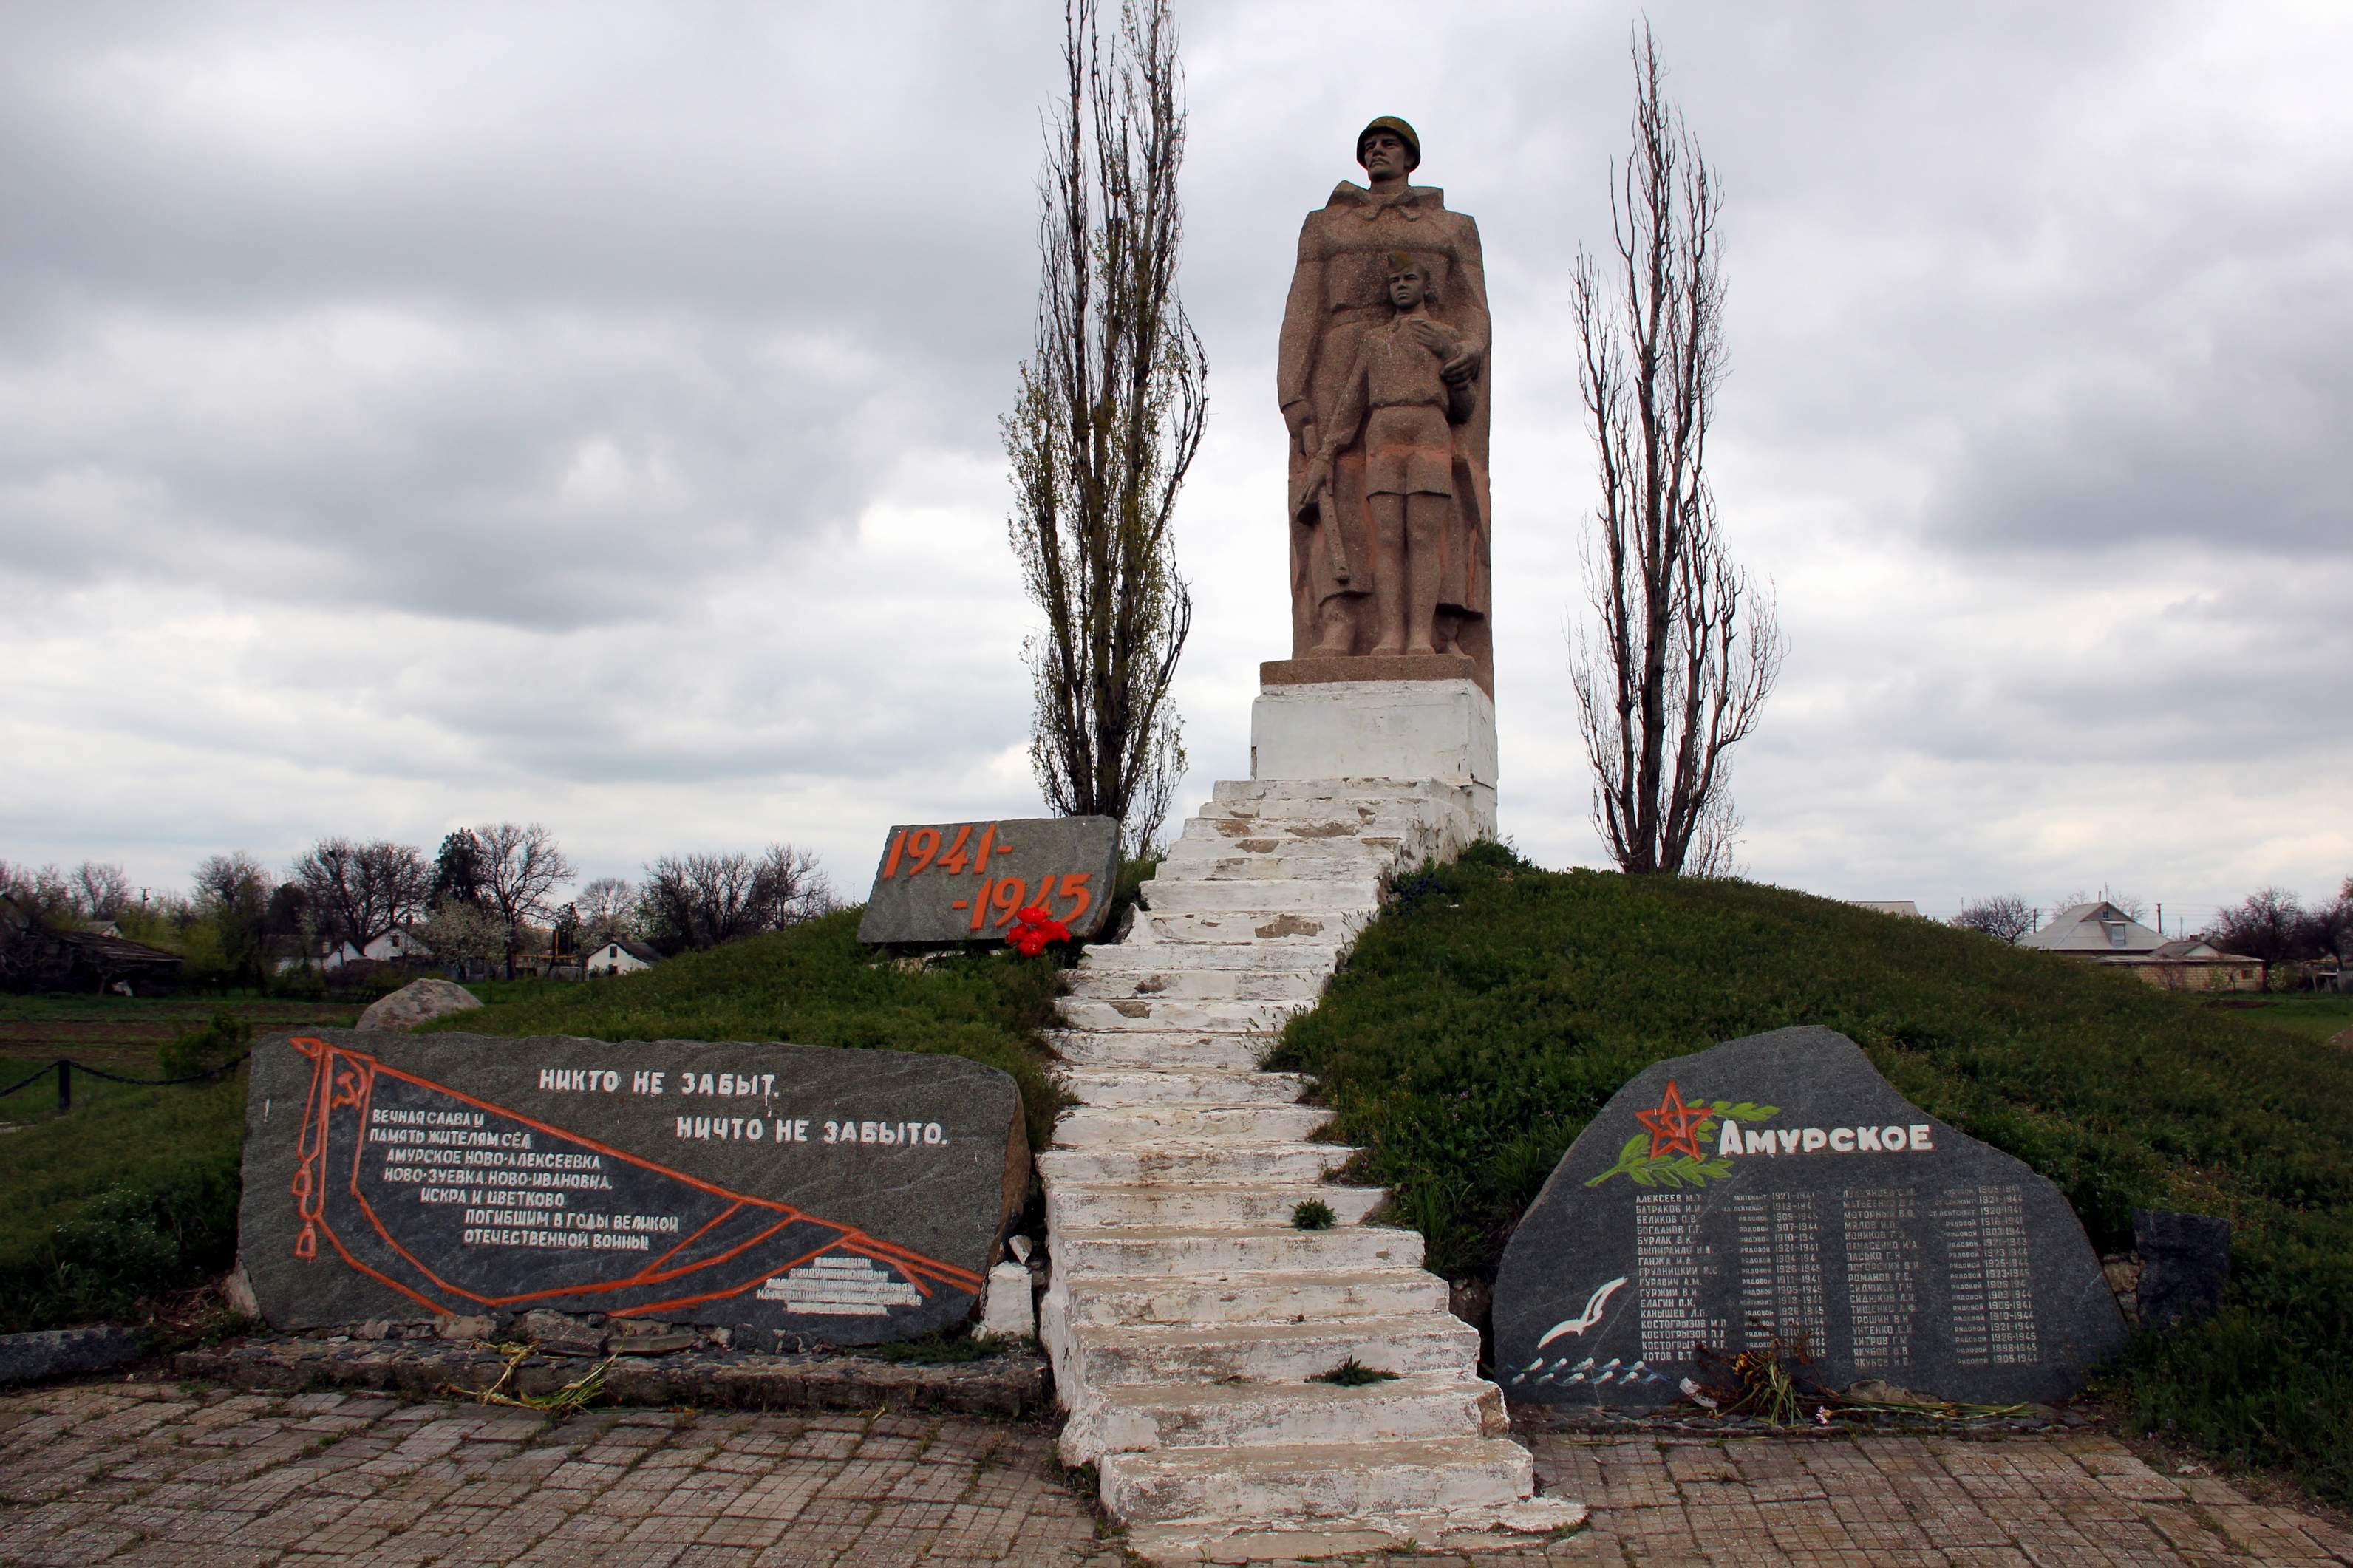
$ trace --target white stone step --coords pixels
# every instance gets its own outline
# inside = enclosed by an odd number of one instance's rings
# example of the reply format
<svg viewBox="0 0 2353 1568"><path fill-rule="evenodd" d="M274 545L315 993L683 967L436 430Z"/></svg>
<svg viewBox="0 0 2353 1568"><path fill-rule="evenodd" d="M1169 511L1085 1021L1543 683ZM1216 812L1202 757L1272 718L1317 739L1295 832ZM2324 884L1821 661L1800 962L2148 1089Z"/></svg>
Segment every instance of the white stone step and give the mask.
<svg viewBox="0 0 2353 1568"><path fill-rule="evenodd" d="M1142 948L1162 952L1191 944L1226 944L1252 942L1277 948L1288 943L1326 949L1349 945L1370 920L1374 911L1367 909L1345 915L1305 916L1299 913L1161 911L1138 910L1129 941Z"/></svg>
<svg viewBox="0 0 2353 1568"><path fill-rule="evenodd" d="M1194 847L1189 854L1184 846L1165 859L1155 874L1155 882L1285 879L1309 883L1340 880L1376 879L1394 868L1398 858L1393 853L1375 853L1363 848L1360 839L1326 843L1294 840L1290 847L1276 848L1272 840L1246 839L1215 851L1207 846ZM1265 853L1236 853L1240 845L1265 846Z"/></svg>
<svg viewBox="0 0 2353 1568"><path fill-rule="evenodd" d="M1055 1142L1071 1148L1221 1137L1259 1143L1300 1142L1329 1121L1333 1113L1324 1107L1173 1104L1164 1105L1106 1107L1081 1106L1064 1112L1055 1126Z"/></svg>
<svg viewBox="0 0 2353 1568"><path fill-rule="evenodd" d="M1333 1211L1335 1225L1356 1225L1373 1213L1388 1195L1386 1188L1341 1186L1318 1183L1275 1184L1257 1183L1081 1183L1058 1181L1046 1187L1049 1234L1064 1226L1143 1225L1207 1228L1269 1228L1293 1225L1294 1210L1303 1203L1320 1201Z"/></svg>
<svg viewBox="0 0 2353 1568"><path fill-rule="evenodd" d="M1064 998L1059 1005L1064 1023L1072 1029L1100 1031L1199 1031L1212 1033L1277 1034L1289 1017L1313 1005L1305 998L1279 1003L1255 1000L1134 997L1103 1000Z"/></svg>
<svg viewBox="0 0 2353 1568"><path fill-rule="evenodd" d="M1157 1274L1190 1275L1255 1271L1300 1272L1419 1266L1425 1247L1419 1233L1396 1226L1361 1225L1315 1231L1282 1227L1196 1231L1178 1226L1072 1227L1049 1238L1056 1267L1071 1268L1078 1278L1092 1272L1130 1276Z"/></svg>
<svg viewBox="0 0 2353 1568"><path fill-rule="evenodd" d="M1460 805L1464 795L1460 788L1435 781L1353 779L1217 781L1208 806L1299 800L1342 800L1353 803L1426 802L1441 805Z"/></svg>
<svg viewBox="0 0 2353 1568"><path fill-rule="evenodd" d="M1071 1001L1239 1001L1312 1005L1320 994L1328 973L1298 969L1265 970L1212 969L1114 970L1083 965L1068 975L1065 1005Z"/></svg>
<svg viewBox="0 0 2353 1568"><path fill-rule="evenodd" d="M1226 815L1191 818L1179 832L1162 865L1184 856L1323 852L1337 857L1388 857L1402 851L1409 837L1428 830L1420 816L1411 811L1375 811L1369 819L1354 810L1325 805L1304 816L1293 817ZM1300 826L1320 827L1326 823L1339 825L1341 832L1297 832Z"/></svg>
<svg viewBox="0 0 2353 1568"><path fill-rule="evenodd" d="M1137 1032L1058 1032L1048 1036L1061 1062L1073 1068L1165 1068L1252 1072L1278 1037L1273 1036L1169 1034Z"/></svg>
<svg viewBox="0 0 2353 1568"><path fill-rule="evenodd" d="M1448 1373L1465 1377L1474 1374L1479 1348L1478 1331L1445 1311L1412 1315L1281 1323L1078 1325L1073 1331L1079 1376L1090 1391L1142 1384L1185 1385L1235 1381L1271 1384L1303 1384L1353 1359L1367 1369L1407 1374Z"/></svg>
<svg viewBox="0 0 2353 1568"><path fill-rule="evenodd" d="M1283 1447L1238 1446L1200 1447L1146 1453L1108 1453L1099 1461L1103 1502L1115 1518L1136 1522L1250 1521L1260 1526L1380 1520L1412 1511L1452 1515L1499 1514L1534 1491L1533 1461L1529 1452L1506 1439L1467 1437Z"/></svg>
<svg viewBox="0 0 2353 1568"><path fill-rule="evenodd" d="M1335 969L1348 939L1341 936L1322 942L1297 940L1277 944L1261 943L1245 930L1238 930L1225 940L1188 942L1182 944L1155 943L1138 936L1117 945L1088 947L1072 974L1073 981L1089 976L1137 976L1173 979L1179 976L1224 974L1263 976L1306 974L1326 976Z"/></svg>
<svg viewBox="0 0 2353 1568"><path fill-rule="evenodd" d="M1133 1183L1148 1181L1314 1183L1344 1165L1355 1152L1347 1146L1292 1141L1254 1142L1232 1139L1209 1141L1172 1139L1144 1143L1105 1144L1082 1148L1058 1147L1040 1152L1036 1160L1045 1182Z"/></svg>
<svg viewBox="0 0 2353 1568"><path fill-rule="evenodd" d="M1311 882L1290 879L1247 880L1174 881L1148 879L1141 886L1144 907L1155 915L1173 911L1247 910L1288 911L1337 915L1370 911L1377 908L1381 892L1377 881L1368 878Z"/></svg>
<svg viewBox="0 0 2353 1568"><path fill-rule="evenodd" d="M1373 1431L1396 1440L1505 1435L1509 1422L1501 1392L1487 1381L1448 1373L1431 1373L1346 1388L1327 1384L1215 1384L1188 1386L1136 1385L1109 1388L1067 1422L1060 1445L1065 1464L1083 1464L1110 1452L1231 1445L1314 1444L1354 1441Z"/></svg>
<svg viewBox="0 0 2353 1568"><path fill-rule="evenodd" d="M1084 1278L1067 1278L1048 1299L1069 1324L1319 1321L1446 1311L1451 1295L1445 1282L1418 1267L1395 1265L1378 1268L1274 1271L1213 1271L1185 1278L1098 1274Z"/></svg>
<svg viewBox="0 0 2353 1568"><path fill-rule="evenodd" d="M1055 1078L1080 1104L1093 1107L1155 1107L1171 1105L1294 1105L1308 1086L1304 1075L1286 1073L1167 1070L1124 1068L1066 1068L1056 1071Z"/></svg>

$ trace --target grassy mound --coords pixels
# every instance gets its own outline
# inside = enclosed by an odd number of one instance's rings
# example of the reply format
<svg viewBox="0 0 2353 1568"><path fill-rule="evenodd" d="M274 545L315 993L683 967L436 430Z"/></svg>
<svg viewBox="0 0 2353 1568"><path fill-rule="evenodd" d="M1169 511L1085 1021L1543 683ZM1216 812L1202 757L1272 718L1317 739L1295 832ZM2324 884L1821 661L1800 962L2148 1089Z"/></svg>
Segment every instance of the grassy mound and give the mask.
<svg viewBox="0 0 2353 1568"><path fill-rule="evenodd" d="M1493 1271L1514 1223L1575 1136L1612 1092L1650 1062L1774 1026L1821 1023L1855 1039L1896 1089L1936 1116L2025 1160L2061 1186L2103 1251L2129 1246L2129 1210L2148 1205L2228 1215L2237 1226L2227 1308L2214 1321L2167 1340L2137 1339L2119 1376L2142 1423L2179 1432L2233 1459L2290 1470L2332 1502L2353 1502L2353 1161L2337 1123L2353 1099L2353 1058L2301 1029L2160 992L2131 977L1934 925L1757 885L1540 871L1485 845L1459 863L1415 879L1364 936L1319 1008L1292 1023L1273 1065L1314 1073L1338 1115L1334 1136L1366 1147L1363 1175L1395 1187L1400 1219L1425 1233L1433 1268L1455 1275Z"/></svg>
<svg viewBox="0 0 2353 1568"><path fill-rule="evenodd" d="M1020 1087L1032 1148L1044 1146L1059 1103L1036 1041L1036 1030L1050 1026L1062 961L1057 953L1025 961L1005 951L953 955L920 971L881 962L855 939L861 910L852 910L792 928L667 961L646 971L575 984L493 988L491 1005L434 1022L426 1028L507 1036L572 1035L601 1039L776 1040L815 1045L961 1056L1008 1072Z"/></svg>

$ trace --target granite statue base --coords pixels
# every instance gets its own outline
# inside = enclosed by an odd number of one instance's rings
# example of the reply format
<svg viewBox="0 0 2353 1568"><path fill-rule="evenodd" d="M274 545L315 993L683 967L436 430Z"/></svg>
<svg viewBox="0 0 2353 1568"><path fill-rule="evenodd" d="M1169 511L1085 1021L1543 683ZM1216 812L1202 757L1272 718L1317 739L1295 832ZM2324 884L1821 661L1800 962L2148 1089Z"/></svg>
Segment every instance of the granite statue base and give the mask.
<svg viewBox="0 0 2353 1568"><path fill-rule="evenodd" d="M1254 780L1371 779L1441 783L1458 788L1482 836L1496 836L1497 742L1493 702L1468 674L1469 659L1280 661L1264 666L1261 694L1252 707L1250 777ZM1329 665L1348 668L1387 665L1446 667L1423 675L1418 668L1404 679L1291 680L1297 665Z"/></svg>

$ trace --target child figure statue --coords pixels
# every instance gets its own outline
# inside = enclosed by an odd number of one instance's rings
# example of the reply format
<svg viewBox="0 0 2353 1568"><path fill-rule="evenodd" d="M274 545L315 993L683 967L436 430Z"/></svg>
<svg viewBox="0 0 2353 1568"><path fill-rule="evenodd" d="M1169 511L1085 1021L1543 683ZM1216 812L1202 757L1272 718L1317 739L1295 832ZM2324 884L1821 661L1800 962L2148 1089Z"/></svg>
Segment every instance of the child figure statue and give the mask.
<svg viewBox="0 0 2353 1568"><path fill-rule="evenodd" d="M1472 366L1465 363L1461 336L1430 315L1430 279L1428 268L1408 254L1393 253L1385 288L1393 312L1388 321L1362 331L1316 451L1298 488L1300 515L1328 505L1335 458L1362 435L1365 495L1369 510L1374 559L1369 564L1375 615L1374 657L1456 653L1453 616L1440 616L1440 606L1464 601L1463 579L1477 567L1466 559L1472 547L1458 500L1452 427L1470 422L1476 404ZM1328 544L1339 547L1328 510L1324 524ZM1353 575L1343 560L1336 567L1342 579Z"/></svg>

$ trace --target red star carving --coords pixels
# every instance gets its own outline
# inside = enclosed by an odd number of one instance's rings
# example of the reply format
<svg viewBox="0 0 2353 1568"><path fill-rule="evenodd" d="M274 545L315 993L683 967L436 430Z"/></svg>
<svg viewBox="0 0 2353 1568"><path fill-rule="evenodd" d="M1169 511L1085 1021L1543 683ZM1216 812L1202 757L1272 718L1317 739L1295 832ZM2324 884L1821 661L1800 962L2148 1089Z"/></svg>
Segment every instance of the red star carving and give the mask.
<svg viewBox="0 0 2353 1568"><path fill-rule="evenodd" d="M1706 1106L1690 1107L1683 1101L1676 1083L1671 1079L1658 1109L1636 1111L1637 1120L1651 1132L1650 1157L1655 1159L1665 1153L1687 1152L1694 1158L1706 1159L1706 1153L1701 1149L1694 1130L1713 1114Z"/></svg>

